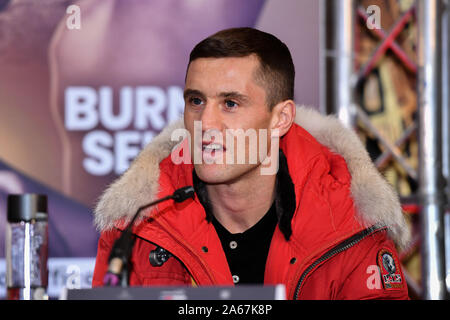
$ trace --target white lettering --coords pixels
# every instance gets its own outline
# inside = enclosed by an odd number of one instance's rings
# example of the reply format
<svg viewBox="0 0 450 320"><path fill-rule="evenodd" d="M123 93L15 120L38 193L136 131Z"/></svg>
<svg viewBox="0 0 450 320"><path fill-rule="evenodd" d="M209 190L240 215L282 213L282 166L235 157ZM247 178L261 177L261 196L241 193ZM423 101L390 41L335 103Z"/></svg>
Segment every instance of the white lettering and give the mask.
<svg viewBox="0 0 450 320"><path fill-rule="evenodd" d="M125 87L120 90L120 96L119 113L116 117L113 113L113 95L112 88L108 87L102 87L99 91L99 106L100 120L103 125L106 129L113 130L121 130L127 128L131 124L132 120L133 113L132 102L132 88L128 87Z"/></svg>
<svg viewBox="0 0 450 320"><path fill-rule="evenodd" d="M77 5L70 5L66 10L66 14L67 14L71 15L66 19L66 25L69 30L77 29L81 29L81 10L79 6Z"/></svg>
<svg viewBox="0 0 450 320"><path fill-rule="evenodd" d="M227 163L245 164L247 155L248 155L249 159L248 164L256 164L258 156L257 150L258 146L257 139L257 133L255 129L248 129L245 131L242 129L227 129L226 132L227 136L226 141L226 149L232 151L226 155L227 159ZM237 142L237 159L234 159L235 156L233 151L235 150L234 145L235 137ZM248 146L249 146L248 154L246 154L246 136L249 140ZM268 131L265 129L259 129L265 132Z"/></svg>
<svg viewBox="0 0 450 320"><path fill-rule="evenodd" d="M166 124L162 115L162 113L166 105L166 99L164 91L160 88L156 87L137 87L136 90L136 106L135 127L142 130L148 128L148 122L149 120L154 130L159 130L163 129L164 125Z"/></svg>
<svg viewBox="0 0 450 320"><path fill-rule="evenodd" d="M376 265L369 265L367 268L366 273L371 275L367 278L366 284L368 289L372 290L375 289L381 289L381 281L379 267Z"/></svg>
<svg viewBox="0 0 450 320"><path fill-rule="evenodd" d="M183 90L179 87L175 86L171 86L170 88L169 86L167 93L169 101L168 105L167 114L167 119L168 123L170 123L174 121L179 119L180 117L184 112L184 107L185 105L183 97Z"/></svg>
<svg viewBox="0 0 450 320"><path fill-rule="evenodd" d="M227 164L257 164L258 154L261 164L260 171L262 175L274 175L278 171L279 159L279 142L280 136L278 128L270 131L270 138L267 129L248 129L245 131L242 129L225 129L226 141L224 150ZM223 145L223 136L221 131L209 129L202 133L202 121L194 121L194 139L192 142L190 133L184 128L180 128L173 131L171 135L171 141L178 141L182 138L188 137L173 147L171 154L171 159L174 164L187 163L191 164L191 158L195 164L223 164L223 157L216 157L210 155L211 149L221 149L216 146ZM188 157L187 153L188 145L192 156ZM270 146L270 153L266 155L268 143ZM203 141L210 144L203 149ZM238 145L235 149L235 144L234 140L238 141ZM250 138L247 145L246 141L246 137ZM249 162L244 162L248 158ZM257 138L259 133L259 142ZM209 151L205 151L208 147Z"/></svg>
<svg viewBox="0 0 450 320"><path fill-rule="evenodd" d="M96 91L89 87L68 87L65 92L65 127L69 130L90 130L94 128L98 125L98 115L95 108L97 101Z"/></svg>
<svg viewBox="0 0 450 320"><path fill-rule="evenodd" d="M366 22L367 28L372 30L373 29L381 29L381 10L379 6L375 5L371 5L367 7L366 13L371 16L369 16Z"/></svg>
<svg viewBox="0 0 450 320"><path fill-rule="evenodd" d="M279 129L274 129L272 130L271 131L271 141L270 154L266 156L266 157L262 162L260 171L261 175L275 175L279 168L279 139L280 141L279 133ZM264 139L265 142L268 139Z"/></svg>
<svg viewBox="0 0 450 320"><path fill-rule="evenodd" d="M80 289L81 287L81 268L77 265L69 265L66 272L68 275L66 282L66 285L67 289Z"/></svg>
<svg viewBox="0 0 450 320"><path fill-rule="evenodd" d="M112 152L107 148L113 146L113 140L111 136L107 132L103 131L93 131L88 133L83 140L83 144L82 146L83 150L88 157L83 160L83 166L87 172L93 175L99 176L108 174L112 171L114 162Z"/></svg>
<svg viewBox="0 0 450 320"><path fill-rule="evenodd" d="M143 148L153 139L154 135L162 129L171 121L178 120L184 109L183 89L176 86L170 86L165 90L159 87L145 86L134 88L126 86L121 88L116 100L113 88L108 86L102 86L98 90L92 87L82 86L66 87L64 98L65 102L64 111L64 125L68 131L88 131L82 142L82 149L86 156L82 164L83 168L89 173L97 176L106 175L111 173L120 174L124 172L139 152ZM150 126L152 130L138 131L148 129ZM123 131L128 128L132 130Z"/></svg>
<svg viewBox="0 0 450 320"><path fill-rule="evenodd" d="M173 149L171 153L171 159L173 163L177 165L182 163L187 164L191 164L190 148L191 138L190 133L186 129L182 128L178 128L173 131L171 135L171 141L180 141Z"/></svg>

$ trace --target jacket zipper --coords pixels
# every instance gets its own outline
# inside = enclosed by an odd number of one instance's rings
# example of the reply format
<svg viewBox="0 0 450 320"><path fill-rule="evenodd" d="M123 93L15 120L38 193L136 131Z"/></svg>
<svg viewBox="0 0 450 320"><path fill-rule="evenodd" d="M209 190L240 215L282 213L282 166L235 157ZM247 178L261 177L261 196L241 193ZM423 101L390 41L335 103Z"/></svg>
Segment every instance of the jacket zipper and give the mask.
<svg viewBox="0 0 450 320"><path fill-rule="evenodd" d="M317 266L323 262L344 251L352 247L368 236L376 232L386 229L386 226L375 225L361 231L347 239L343 241L328 251L316 260L311 264L305 270L300 277L295 290L293 299L297 301L300 291L301 287L308 274Z"/></svg>

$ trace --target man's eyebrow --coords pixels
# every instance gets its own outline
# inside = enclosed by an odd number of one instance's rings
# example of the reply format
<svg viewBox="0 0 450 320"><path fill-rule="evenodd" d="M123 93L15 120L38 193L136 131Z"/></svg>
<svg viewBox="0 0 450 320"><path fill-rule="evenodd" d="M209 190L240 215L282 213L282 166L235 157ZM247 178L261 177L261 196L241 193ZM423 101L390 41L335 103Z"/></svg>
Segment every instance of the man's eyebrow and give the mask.
<svg viewBox="0 0 450 320"><path fill-rule="evenodd" d="M243 101L249 101L250 99L248 96L238 92L232 91L230 92L222 92L218 94L219 97L231 99L237 99Z"/></svg>
<svg viewBox="0 0 450 320"><path fill-rule="evenodd" d="M201 92L201 91L193 89L185 89L183 95L184 99L191 96L199 96L203 98L206 96Z"/></svg>
<svg viewBox="0 0 450 320"><path fill-rule="evenodd" d="M218 97L228 99L237 99L246 102L250 101L250 98L246 95L235 91L231 91L229 92L221 92L217 94ZM200 91L195 89L185 89L183 95L184 99L188 99L187 98L192 96L196 96L200 97L204 99L205 95Z"/></svg>

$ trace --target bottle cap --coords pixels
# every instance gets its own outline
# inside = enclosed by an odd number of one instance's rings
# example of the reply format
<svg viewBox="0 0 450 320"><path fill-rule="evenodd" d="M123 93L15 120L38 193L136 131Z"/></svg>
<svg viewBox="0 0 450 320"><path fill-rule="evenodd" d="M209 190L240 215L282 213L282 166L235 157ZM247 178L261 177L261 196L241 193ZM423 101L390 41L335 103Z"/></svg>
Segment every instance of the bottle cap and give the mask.
<svg viewBox="0 0 450 320"><path fill-rule="evenodd" d="M47 195L33 194L14 194L12 195L8 195L7 204L7 218L8 222L20 222L22 221L29 222L33 220L38 221L48 221L47 199Z"/></svg>

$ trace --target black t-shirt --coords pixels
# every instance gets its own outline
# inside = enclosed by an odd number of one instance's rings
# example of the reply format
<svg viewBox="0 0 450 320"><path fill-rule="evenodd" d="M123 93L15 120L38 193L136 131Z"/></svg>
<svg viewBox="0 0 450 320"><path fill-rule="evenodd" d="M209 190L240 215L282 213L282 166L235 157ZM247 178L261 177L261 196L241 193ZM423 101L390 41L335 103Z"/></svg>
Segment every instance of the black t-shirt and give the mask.
<svg viewBox="0 0 450 320"><path fill-rule="evenodd" d="M262 284L264 280L265 267L271 240L278 221L274 202L268 212L253 226L244 232L240 233L232 234L221 225L216 218L212 217L212 222L217 232L227 259L230 270L235 284Z"/></svg>

